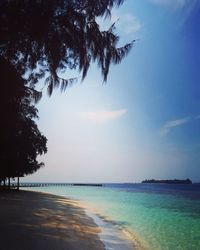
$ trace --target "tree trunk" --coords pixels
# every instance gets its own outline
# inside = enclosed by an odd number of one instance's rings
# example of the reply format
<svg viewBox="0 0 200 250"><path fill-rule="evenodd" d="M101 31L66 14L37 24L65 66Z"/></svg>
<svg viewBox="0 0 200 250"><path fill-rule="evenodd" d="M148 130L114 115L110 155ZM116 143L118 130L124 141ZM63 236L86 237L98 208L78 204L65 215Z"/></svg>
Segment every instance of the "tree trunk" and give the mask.
<svg viewBox="0 0 200 250"><path fill-rule="evenodd" d="M19 175L17 178L17 190L19 190Z"/></svg>
<svg viewBox="0 0 200 250"><path fill-rule="evenodd" d="M3 185L5 189L6 186L6 178L3 179Z"/></svg>

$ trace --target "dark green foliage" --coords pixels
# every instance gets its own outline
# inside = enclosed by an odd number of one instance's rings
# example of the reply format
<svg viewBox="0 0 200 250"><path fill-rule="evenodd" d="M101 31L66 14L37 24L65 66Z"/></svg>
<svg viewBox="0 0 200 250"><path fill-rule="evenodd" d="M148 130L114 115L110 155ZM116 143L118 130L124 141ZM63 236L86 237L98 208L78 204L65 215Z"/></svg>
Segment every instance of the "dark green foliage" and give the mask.
<svg viewBox="0 0 200 250"><path fill-rule="evenodd" d="M34 172L41 167L44 163L37 163L36 157L46 152L47 151L46 144L47 139L40 133L34 120L32 119L37 118L37 109L32 104L32 90L28 88L24 85L25 81L20 77L14 67L0 57L0 72L1 80L0 89L1 87L0 96L0 110L1 114L0 131L0 161L1 165L0 170L0 179L4 179L8 177L12 177L23 176Z"/></svg>
<svg viewBox="0 0 200 250"><path fill-rule="evenodd" d="M37 0L33 1L29 0L2 0L0 3L0 52L3 57L15 65L20 75L27 74L29 86L34 87L38 80L45 77L48 85L48 92L51 96L54 87L60 86L61 90L65 90L68 85L73 83L76 79L63 79L59 76L59 72L70 69L76 69L82 72L82 79L85 78L89 67L92 61L96 61L101 70L104 80L106 82L110 64L118 64L130 50L133 43L128 44L120 48L116 48L119 38L114 32L115 28L113 24L107 31L100 31L99 25L96 21L97 17L108 18L111 14L111 10L114 5L118 6L122 4L123 0Z"/></svg>

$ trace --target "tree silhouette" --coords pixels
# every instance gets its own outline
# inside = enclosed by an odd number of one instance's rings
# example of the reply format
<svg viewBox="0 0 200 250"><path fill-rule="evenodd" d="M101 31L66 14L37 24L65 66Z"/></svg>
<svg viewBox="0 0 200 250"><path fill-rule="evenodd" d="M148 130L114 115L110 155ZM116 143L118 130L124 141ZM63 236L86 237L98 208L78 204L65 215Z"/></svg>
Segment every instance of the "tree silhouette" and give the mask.
<svg viewBox="0 0 200 250"><path fill-rule="evenodd" d="M64 79L60 77L60 72L69 69L75 69L82 72L82 80L85 78L91 63L96 61L101 70L103 76L103 80L106 81L111 63L116 64L120 63L130 50L134 41L119 48L117 46L119 38L115 33L115 27L114 23L107 31L101 31L96 19L99 17L108 18L110 17L113 6L118 6L122 4L124 0L53 0L49 1L43 0L38 0L34 1L28 0L2 0L0 3L0 53L3 58L13 64L21 76L26 73L29 86L34 87L38 80L45 77L45 83L48 84L48 92L50 96L54 88L60 86L61 90L65 90L68 85L73 83L77 79Z"/></svg>
<svg viewBox="0 0 200 250"><path fill-rule="evenodd" d="M25 81L18 74L14 67L4 60L5 59L0 58L0 72L2 84L0 85L1 89L0 94L0 108L1 116L0 131L1 135L0 146L0 160L1 164L0 173L0 179L3 180L26 175L34 172L41 167L44 163L39 163L36 158L37 156L47 152L46 143L47 139L40 133L34 120L33 119L37 118L37 109L32 105L33 99L32 94L32 90L25 86Z"/></svg>
<svg viewBox="0 0 200 250"><path fill-rule="evenodd" d="M0 173L0 179L21 176L31 173L35 171L42 166L42 163L37 163L36 156L46 152L46 138L40 133L34 120L37 116L37 110L31 102L40 100L41 93L36 91L35 87L39 79L43 78L48 90L48 94L51 95L54 88L59 87L63 92L67 86L75 82L77 78L67 79L63 79L60 74L67 70L78 70L82 75L82 81L86 76L89 68L92 62L96 62L101 70L103 78L106 82L109 71L110 65L120 63L130 50L134 42L129 43L122 47L118 47L119 36L115 34L115 24L112 24L108 30L101 30L97 20L98 17L107 18L111 17L111 11L114 6L120 6L124 0L33 0L0 0L0 70L1 76L0 109L2 117L0 125L1 140L0 141L0 160L1 164Z"/></svg>

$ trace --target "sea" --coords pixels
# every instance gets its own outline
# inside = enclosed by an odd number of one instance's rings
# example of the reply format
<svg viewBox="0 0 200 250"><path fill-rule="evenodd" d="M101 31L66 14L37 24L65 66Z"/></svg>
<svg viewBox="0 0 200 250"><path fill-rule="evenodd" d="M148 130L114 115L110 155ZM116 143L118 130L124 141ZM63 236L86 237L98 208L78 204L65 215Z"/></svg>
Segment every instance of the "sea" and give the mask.
<svg viewBox="0 0 200 250"><path fill-rule="evenodd" d="M154 250L200 250L200 184L128 184L105 184L102 186L74 186L70 185L62 186L57 185L42 187L27 188L25 189L46 192L74 199L87 205L92 208L98 216L117 225L121 229L129 233L142 247L141 249Z"/></svg>

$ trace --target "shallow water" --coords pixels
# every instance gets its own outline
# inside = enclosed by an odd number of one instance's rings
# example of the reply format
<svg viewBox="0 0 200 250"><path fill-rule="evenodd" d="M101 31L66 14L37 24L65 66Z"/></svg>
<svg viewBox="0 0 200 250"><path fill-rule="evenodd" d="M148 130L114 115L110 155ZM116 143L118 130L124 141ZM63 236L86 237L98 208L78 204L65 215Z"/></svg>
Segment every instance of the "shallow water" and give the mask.
<svg viewBox="0 0 200 250"><path fill-rule="evenodd" d="M123 228L127 229L135 235L142 245L151 250L163 249L176 250L196 250L200 249L200 185L196 184L190 185L182 185L148 184L106 184L105 187L61 186L52 186L36 188L31 189L48 192L59 195L63 195L66 197L76 199L87 203L91 206L97 209L99 213L109 218L114 221Z"/></svg>

